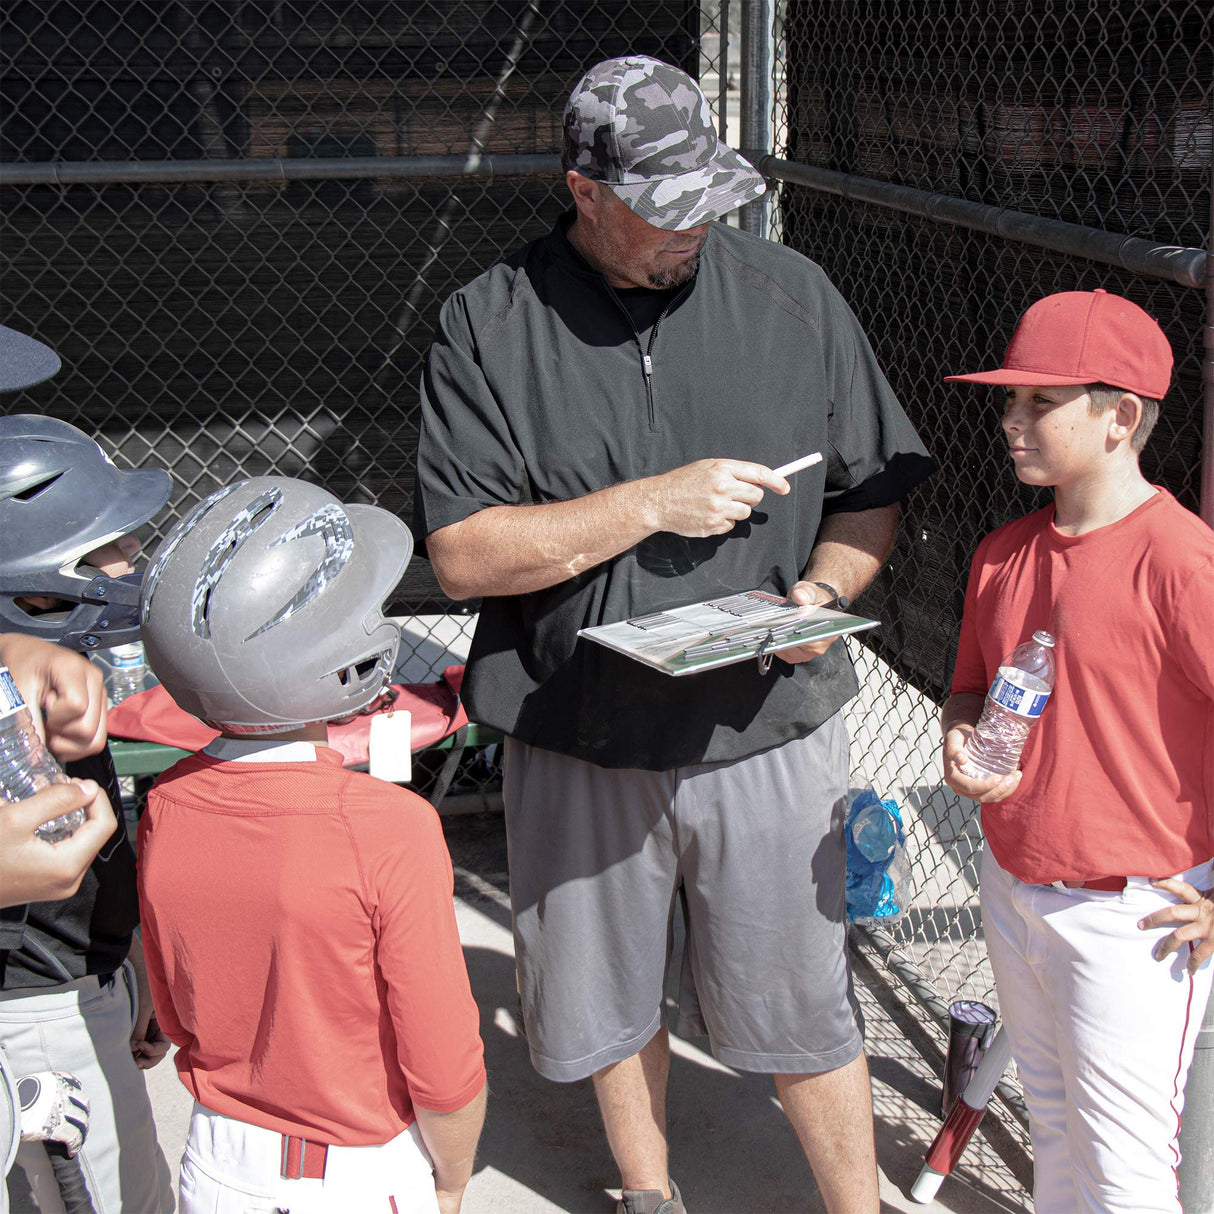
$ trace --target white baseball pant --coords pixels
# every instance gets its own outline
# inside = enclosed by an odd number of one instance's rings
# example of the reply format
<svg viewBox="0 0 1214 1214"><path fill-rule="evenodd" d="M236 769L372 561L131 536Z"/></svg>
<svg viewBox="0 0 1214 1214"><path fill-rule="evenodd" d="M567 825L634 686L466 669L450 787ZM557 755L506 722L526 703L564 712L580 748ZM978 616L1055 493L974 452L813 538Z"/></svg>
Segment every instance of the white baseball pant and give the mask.
<svg viewBox="0 0 1214 1214"><path fill-rule="evenodd" d="M346 1214L437 1214L438 1207L431 1162L416 1124L383 1145L357 1147L328 1146L323 1179L284 1179L282 1134L227 1117L195 1102L180 1170L180 1214Z"/></svg>
<svg viewBox="0 0 1214 1214"><path fill-rule="evenodd" d="M1026 884L1005 871L987 849L982 858L980 890L986 943L994 972L1000 1009L1025 1091L1034 1154L1036 1214L1181 1214L1177 1192L1178 1140L1185 1082L1214 976L1214 965L1207 961L1194 977L1185 970L1188 947L1159 962L1152 957L1153 947L1177 925L1144 931L1136 925L1143 916L1177 901L1142 877L1129 877L1122 893ZM1214 884L1208 862L1179 876L1202 890Z"/></svg>

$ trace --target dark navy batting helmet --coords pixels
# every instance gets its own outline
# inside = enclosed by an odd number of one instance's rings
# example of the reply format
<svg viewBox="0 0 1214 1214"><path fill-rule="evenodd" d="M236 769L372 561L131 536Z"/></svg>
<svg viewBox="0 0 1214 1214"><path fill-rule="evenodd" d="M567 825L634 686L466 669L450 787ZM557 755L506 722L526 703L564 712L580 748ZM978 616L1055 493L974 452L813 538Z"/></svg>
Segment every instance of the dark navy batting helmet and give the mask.
<svg viewBox="0 0 1214 1214"><path fill-rule="evenodd" d="M172 483L167 472L156 469L123 470L116 467L96 442L70 424L42 415L15 414L0 417L0 629L25 633L83 651L138 641L138 576L111 578L81 560L86 554L138 529L166 504ZM18 601L35 597L59 600L54 608L40 612Z"/></svg>

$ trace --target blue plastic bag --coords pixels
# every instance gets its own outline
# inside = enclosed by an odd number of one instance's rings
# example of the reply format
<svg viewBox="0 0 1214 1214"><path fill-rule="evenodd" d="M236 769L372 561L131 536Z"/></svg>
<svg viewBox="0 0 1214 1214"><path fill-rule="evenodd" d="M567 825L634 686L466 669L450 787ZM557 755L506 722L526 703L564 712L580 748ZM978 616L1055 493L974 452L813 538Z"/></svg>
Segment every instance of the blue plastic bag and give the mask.
<svg viewBox="0 0 1214 1214"><path fill-rule="evenodd" d="M894 800L879 798L872 788L859 790L854 796L846 818L845 833L847 856L846 891L846 910L849 923L872 923L889 926L906 911L907 898L906 838L899 808Z"/></svg>

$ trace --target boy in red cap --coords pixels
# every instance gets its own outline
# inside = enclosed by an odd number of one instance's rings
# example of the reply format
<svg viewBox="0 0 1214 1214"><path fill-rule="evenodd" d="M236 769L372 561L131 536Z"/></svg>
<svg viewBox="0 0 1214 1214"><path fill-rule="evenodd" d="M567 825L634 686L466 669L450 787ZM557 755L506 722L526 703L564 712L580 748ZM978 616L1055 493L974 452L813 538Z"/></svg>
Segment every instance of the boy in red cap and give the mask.
<svg viewBox="0 0 1214 1214"><path fill-rule="evenodd" d="M942 716L944 777L953 790L983 803L981 891L984 930L1002 1012L1026 1095L1034 1153L1036 1214L1072 1214L1076 1211L1180 1211L1176 1173L1182 1094L1214 971L1214 760L1214 531L1141 474L1138 461L1170 382L1173 353L1159 326L1135 303L1100 290L1054 294L1036 303L1022 316L999 369L949 379L1004 386L1002 426L1019 480L1054 489L1054 504L1000 527L982 540L971 565L953 684ZM959 764L1001 660L1040 628L1057 637L1055 690L1012 775L974 779Z"/></svg>

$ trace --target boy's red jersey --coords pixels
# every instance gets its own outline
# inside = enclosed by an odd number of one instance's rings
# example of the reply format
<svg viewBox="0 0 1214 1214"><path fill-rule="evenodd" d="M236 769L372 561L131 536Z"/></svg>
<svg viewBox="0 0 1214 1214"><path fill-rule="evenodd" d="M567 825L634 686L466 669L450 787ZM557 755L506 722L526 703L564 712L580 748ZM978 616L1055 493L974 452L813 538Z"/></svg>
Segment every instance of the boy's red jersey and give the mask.
<svg viewBox="0 0 1214 1214"><path fill-rule="evenodd" d="M388 1142L414 1121L414 1103L439 1112L462 1108L486 1080L478 1014L469 986L454 915L452 868L436 812L418 796L367 775L345 771L336 752L317 746L315 762L236 762L195 754L161 776L150 793L138 833L139 890L145 952L158 1021L179 1048L175 1061L182 1081L199 1102L221 1114L280 1132L338 1145L357 1146Z"/></svg>
<svg viewBox="0 0 1214 1214"><path fill-rule="evenodd" d="M1040 627L1055 635L1058 672L1055 690L1022 755L1022 781L1011 798L982 806L982 825L988 844L1002 867L1025 882L1082 881L1111 876L1173 874L1214 857L1214 531L1161 488L1144 505L1112 524L1080 536L1061 535L1054 526L1052 506L1005 525L984 538L973 558L966 596L952 693L985 693L1005 656Z"/></svg>

